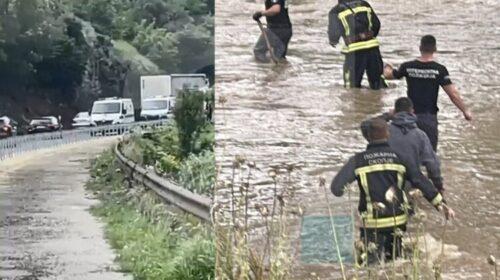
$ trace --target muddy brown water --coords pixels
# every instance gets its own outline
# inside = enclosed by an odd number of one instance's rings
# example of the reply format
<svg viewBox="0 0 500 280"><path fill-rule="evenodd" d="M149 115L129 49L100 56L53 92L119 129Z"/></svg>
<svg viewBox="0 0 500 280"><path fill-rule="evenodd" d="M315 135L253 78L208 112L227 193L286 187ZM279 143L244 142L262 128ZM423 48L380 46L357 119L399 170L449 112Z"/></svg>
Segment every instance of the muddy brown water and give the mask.
<svg viewBox="0 0 500 280"><path fill-rule="evenodd" d="M258 26L251 20L252 11L262 9L263 2L216 1L216 94L227 98L226 104L217 104L216 117L217 161L221 168L221 180L231 178L231 163L235 155L241 155L257 163L263 171L254 173L252 180L257 185L251 189L256 195L252 202L270 203L270 183L266 173L270 166L293 162L303 168L293 173L294 184L298 189L297 201L303 206L306 214L326 213L324 196L317 186L318 176L326 176L328 183L349 156L365 147L365 143L357 127L364 118L389 110L395 99L406 94L405 81L391 81L391 89L375 93L366 89L350 91L343 89L341 76L343 57L338 50L329 47L326 32L328 11L338 1L290 1L290 15L294 27L287 64L276 65L255 63L252 56L252 48L259 34ZM382 27L380 35L381 51L385 61L396 64L418 56L419 37L429 33L437 36L439 52L436 59L448 67L451 77L474 114L474 122L467 123L442 90L439 99L440 144L438 149L441 159L447 199L457 212L457 219L448 226L445 242L451 248L445 261L445 279L489 279L492 268L485 262L489 253L500 257L500 190L498 183L500 176L500 99L500 76L497 69L500 64L500 2L495 0L413 1L380 0L370 2L381 19ZM294 276L298 279L305 279L313 271L324 279L338 279L338 265L314 267L295 262ZM429 220L425 225L430 235L439 240L443 226L443 218L429 207ZM330 197L335 209L346 209L347 200ZM222 189L216 194L222 204L229 202L228 189ZM254 212L252 218L260 220Z"/></svg>

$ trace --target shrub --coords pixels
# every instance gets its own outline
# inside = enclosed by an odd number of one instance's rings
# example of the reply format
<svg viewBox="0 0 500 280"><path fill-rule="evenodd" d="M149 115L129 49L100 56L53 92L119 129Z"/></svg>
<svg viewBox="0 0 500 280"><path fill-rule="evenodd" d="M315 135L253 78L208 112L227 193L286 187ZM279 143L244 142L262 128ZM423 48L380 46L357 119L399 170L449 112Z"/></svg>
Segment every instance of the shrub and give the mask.
<svg viewBox="0 0 500 280"><path fill-rule="evenodd" d="M198 236L183 243L179 248L179 254L173 261L173 268L169 279L175 280L196 279L204 279L206 280L215 279L214 273L215 263L215 248L213 240Z"/></svg>
<svg viewBox="0 0 500 280"><path fill-rule="evenodd" d="M177 99L174 113L177 126L180 146L180 151L183 157L187 157L189 154L198 152L200 151L195 151L195 145L196 139L207 123L208 123L204 109L204 104L206 97L203 92L195 90L186 90L179 91L179 96Z"/></svg>
<svg viewBox="0 0 500 280"><path fill-rule="evenodd" d="M157 162L156 164L157 170L161 172L162 173L171 174L175 174L179 171L180 167L180 162L173 156L168 154L164 154Z"/></svg>
<svg viewBox="0 0 500 280"><path fill-rule="evenodd" d="M215 182L216 169L215 168L215 157L213 152L209 151L205 151L198 155L192 154L181 164L177 178L182 185L191 191L197 193L207 195L212 195L213 191L213 186Z"/></svg>

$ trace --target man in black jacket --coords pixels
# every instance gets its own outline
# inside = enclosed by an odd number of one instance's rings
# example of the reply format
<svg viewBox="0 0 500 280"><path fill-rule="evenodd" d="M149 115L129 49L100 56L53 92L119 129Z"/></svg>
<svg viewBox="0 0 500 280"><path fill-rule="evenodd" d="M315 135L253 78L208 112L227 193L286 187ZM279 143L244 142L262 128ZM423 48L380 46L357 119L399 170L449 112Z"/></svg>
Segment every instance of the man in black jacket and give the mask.
<svg viewBox="0 0 500 280"><path fill-rule="evenodd" d="M288 12L288 4L289 0L265 0L265 11L258 11L253 14L253 19L259 21L262 16L266 16L267 27L265 31L269 39L271 46L274 50L274 56L279 59L285 59L288 48L288 44L292 36L292 26ZM261 34L254 48L254 55L256 60L260 62L269 62L269 60L266 56L268 49L263 34Z"/></svg>
<svg viewBox="0 0 500 280"><path fill-rule="evenodd" d="M405 179L411 182L413 186L421 190L423 196L439 210L443 208L446 218L454 218L454 212L444 202L442 196L425 176L416 168L409 164L405 163L395 151L389 147L388 140L389 133L387 122L381 118L374 118L364 132L365 136L370 141L366 150L351 157L336 175L331 184L331 191L336 196L343 196L345 186L357 180L360 191L360 196L358 209L361 216L361 239L367 243L372 241L377 247L376 252L368 252L368 263L373 263L380 259L393 259L399 257L401 252L401 235L395 232L405 232L408 219L408 201L403 189ZM396 255L393 257L393 245L396 249Z"/></svg>
<svg viewBox="0 0 500 280"><path fill-rule="evenodd" d="M387 86L383 77L383 64L381 55L379 49L379 43L377 38L380 28L380 22L376 14L367 1L359 0L339 0L338 4L331 9L329 13L329 18L328 33L330 44L335 47L342 36L346 46L342 51L345 55L344 72L343 77L346 88L360 88L363 76L366 69L369 84L371 89L379 89Z"/></svg>

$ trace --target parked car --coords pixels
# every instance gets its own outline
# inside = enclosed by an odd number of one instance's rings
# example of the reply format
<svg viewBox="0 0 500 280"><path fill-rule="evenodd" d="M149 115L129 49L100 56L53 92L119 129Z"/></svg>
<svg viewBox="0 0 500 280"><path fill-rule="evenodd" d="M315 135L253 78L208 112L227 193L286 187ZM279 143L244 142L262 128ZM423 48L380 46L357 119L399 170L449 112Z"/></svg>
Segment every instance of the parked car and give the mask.
<svg viewBox="0 0 500 280"><path fill-rule="evenodd" d="M3 138L11 137L17 135L17 126L18 126L17 122L10 118L6 116L2 116L4 117L0 117L0 139Z"/></svg>
<svg viewBox="0 0 500 280"><path fill-rule="evenodd" d="M95 123L92 122L90 116L89 112L80 112L74 117L73 122L72 124L73 128L78 128L95 126Z"/></svg>
<svg viewBox="0 0 500 280"><path fill-rule="evenodd" d="M28 132L29 134L45 132L50 132L62 130L62 125L59 121L58 118L50 116L46 116L46 117L35 118L30 121L28 128Z"/></svg>

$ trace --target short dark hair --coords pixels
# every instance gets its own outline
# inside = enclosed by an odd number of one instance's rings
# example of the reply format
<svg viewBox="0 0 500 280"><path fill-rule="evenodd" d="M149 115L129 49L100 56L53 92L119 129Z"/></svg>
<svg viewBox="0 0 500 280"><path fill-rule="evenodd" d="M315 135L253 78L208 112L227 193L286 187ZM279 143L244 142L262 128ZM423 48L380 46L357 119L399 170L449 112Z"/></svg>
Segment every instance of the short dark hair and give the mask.
<svg viewBox="0 0 500 280"><path fill-rule="evenodd" d="M395 113L402 112L411 112L411 111L413 108L413 103L410 98L405 97L401 97L396 100L394 109Z"/></svg>
<svg viewBox="0 0 500 280"><path fill-rule="evenodd" d="M421 38L420 47L420 51L426 53L433 53L437 51L436 42L436 38L432 35L426 35Z"/></svg>
<svg viewBox="0 0 500 280"><path fill-rule="evenodd" d="M361 127L362 133L364 137L367 141L371 143L371 142L383 140L388 138L388 127L387 122L384 118L376 117L378 118L373 118L366 120L361 123Z"/></svg>

